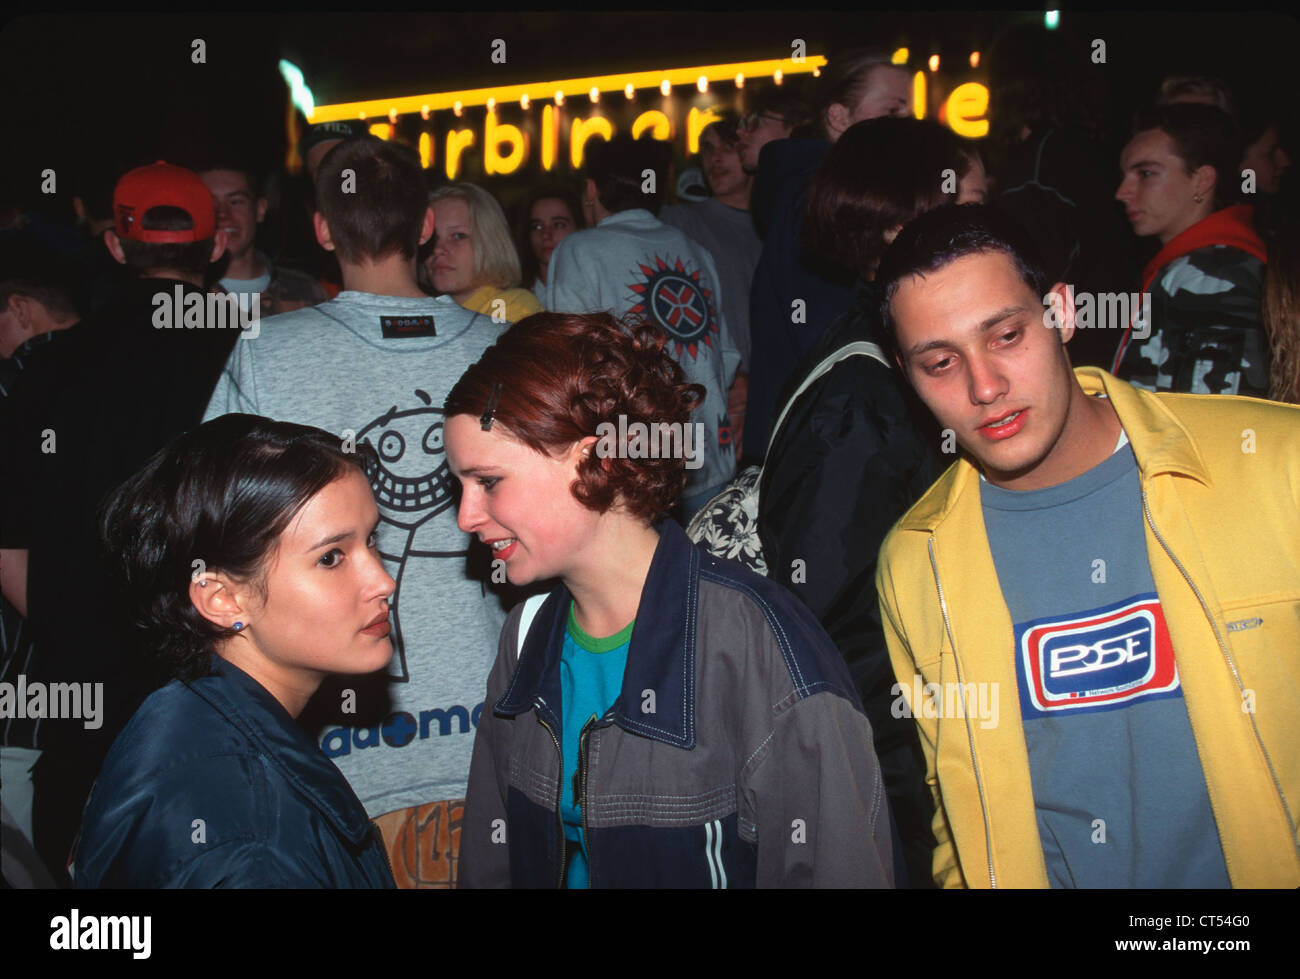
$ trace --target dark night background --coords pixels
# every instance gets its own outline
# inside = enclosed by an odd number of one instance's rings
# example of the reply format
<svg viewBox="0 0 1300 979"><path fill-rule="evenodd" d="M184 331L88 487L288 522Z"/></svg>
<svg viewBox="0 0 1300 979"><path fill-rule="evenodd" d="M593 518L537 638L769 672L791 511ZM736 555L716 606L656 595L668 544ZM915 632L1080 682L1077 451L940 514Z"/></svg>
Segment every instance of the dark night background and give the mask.
<svg viewBox="0 0 1300 979"><path fill-rule="evenodd" d="M827 54L858 45L911 48L913 68L936 52L955 79L980 78L966 63L972 49L987 53L999 34L1016 23L1042 24L1042 12L700 12L674 11L385 13L32 14L11 17L0 33L0 96L6 132L0 183L6 202L71 218L65 173L79 186L108 182L131 166L161 158L192 165L213 155L248 161L268 173L284 160L286 88L276 67L282 56L301 68L318 104L544 79L790 56L792 38L805 38L809 54ZM1300 46L1300 24L1291 14L1220 12L1100 13L1063 11L1059 30L1042 33L1043 47L1100 112L1102 142L1117 161L1131 112L1154 95L1161 75L1174 70L1221 75L1233 85L1240 101L1267 98L1288 115L1295 97L1290 68ZM61 175L58 195L39 194L39 173L49 167ZM1107 41L1107 63L1095 66L1087 60L1093 37ZM499 37L507 42L507 64L491 63L491 41ZM190 59L192 38L206 40L207 62L196 66ZM487 182L508 204L518 187L501 186ZM285 197L300 196L304 186L284 179Z"/></svg>

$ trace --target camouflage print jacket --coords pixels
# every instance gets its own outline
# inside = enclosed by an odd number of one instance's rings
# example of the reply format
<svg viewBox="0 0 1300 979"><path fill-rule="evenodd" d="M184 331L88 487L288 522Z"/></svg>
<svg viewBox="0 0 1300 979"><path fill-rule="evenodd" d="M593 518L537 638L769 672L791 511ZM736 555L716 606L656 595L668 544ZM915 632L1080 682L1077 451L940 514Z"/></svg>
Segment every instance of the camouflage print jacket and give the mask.
<svg viewBox="0 0 1300 979"><path fill-rule="evenodd" d="M1129 339L1120 346L1114 366L1116 375L1146 390L1191 393L1235 394L1267 398L1269 386L1268 342L1261 320L1262 281L1267 254L1250 224L1251 207L1239 206L1216 212L1170 241L1146 268L1144 290L1151 298L1140 307Z"/></svg>

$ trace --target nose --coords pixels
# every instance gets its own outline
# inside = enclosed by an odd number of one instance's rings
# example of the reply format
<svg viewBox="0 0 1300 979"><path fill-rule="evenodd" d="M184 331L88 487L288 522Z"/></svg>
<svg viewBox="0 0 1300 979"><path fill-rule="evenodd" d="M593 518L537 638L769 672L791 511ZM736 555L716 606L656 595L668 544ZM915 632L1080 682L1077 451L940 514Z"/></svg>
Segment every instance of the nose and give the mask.
<svg viewBox="0 0 1300 979"><path fill-rule="evenodd" d="M1132 189L1130 179L1125 176L1121 181L1115 193L1115 199L1124 202L1128 202L1132 197Z"/></svg>
<svg viewBox="0 0 1300 979"><path fill-rule="evenodd" d="M373 563L370 576L367 581L367 594L371 596L389 596L389 601L396 590L396 582L384 566L382 560L377 552L372 552L370 556Z"/></svg>
<svg viewBox="0 0 1300 979"><path fill-rule="evenodd" d="M1007 393L1006 379L993 361L978 354L969 357L969 372L970 396L973 404L981 405L990 404Z"/></svg>
<svg viewBox="0 0 1300 979"><path fill-rule="evenodd" d="M464 533L475 534L477 528L483 525L485 519L485 515L476 491L470 487L464 487L458 513L457 525Z"/></svg>
<svg viewBox="0 0 1300 979"><path fill-rule="evenodd" d="M215 201L215 208L217 223L222 226L229 224L230 211L226 204L221 201Z"/></svg>

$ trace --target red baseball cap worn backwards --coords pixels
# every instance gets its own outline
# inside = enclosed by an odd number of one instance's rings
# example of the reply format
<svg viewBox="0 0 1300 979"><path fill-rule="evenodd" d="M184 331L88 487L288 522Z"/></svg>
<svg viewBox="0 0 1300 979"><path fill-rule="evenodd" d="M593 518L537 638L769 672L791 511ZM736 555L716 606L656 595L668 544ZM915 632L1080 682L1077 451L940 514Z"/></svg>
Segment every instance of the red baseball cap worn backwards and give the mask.
<svg viewBox="0 0 1300 979"><path fill-rule="evenodd" d="M216 228L215 207L211 193L195 172L159 161L153 164L136 168L120 178L113 192L114 229L121 238L147 243L189 243L214 238ZM148 230L142 227L142 217L151 207L172 206L183 210L192 218L193 228L184 230Z"/></svg>

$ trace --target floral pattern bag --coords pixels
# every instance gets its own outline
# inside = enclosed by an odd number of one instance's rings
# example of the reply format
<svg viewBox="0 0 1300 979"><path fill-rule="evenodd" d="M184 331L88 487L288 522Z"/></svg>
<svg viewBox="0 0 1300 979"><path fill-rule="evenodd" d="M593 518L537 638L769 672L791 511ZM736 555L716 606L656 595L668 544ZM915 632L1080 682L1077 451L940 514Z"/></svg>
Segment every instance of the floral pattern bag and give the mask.
<svg viewBox="0 0 1300 979"><path fill-rule="evenodd" d="M688 537L716 557L739 562L759 574L768 575L758 528L759 492L764 466L750 466L740 472L692 518L686 529ZM786 404L777 420L769 446L775 443L777 434L790 409L803 393L841 361L852 356L870 356L889 367L883 352L877 344L867 341L855 341L840 348L817 365Z"/></svg>

